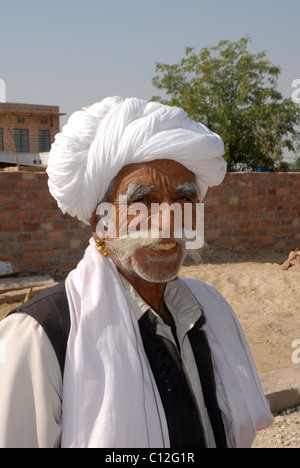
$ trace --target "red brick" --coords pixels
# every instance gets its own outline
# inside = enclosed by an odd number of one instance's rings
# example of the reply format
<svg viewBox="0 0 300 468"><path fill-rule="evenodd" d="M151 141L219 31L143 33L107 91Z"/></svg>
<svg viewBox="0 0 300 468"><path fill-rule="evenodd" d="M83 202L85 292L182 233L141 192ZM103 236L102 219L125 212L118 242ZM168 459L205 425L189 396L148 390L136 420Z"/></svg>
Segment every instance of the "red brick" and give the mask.
<svg viewBox="0 0 300 468"><path fill-rule="evenodd" d="M40 224L38 223L24 223L23 228L25 233L26 232L31 232L38 231L40 227Z"/></svg>
<svg viewBox="0 0 300 468"><path fill-rule="evenodd" d="M12 172L8 172L9 176L7 176L7 178L11 183L11 181L15 181L20 180L22 176L20 171L14 171ZM0 120L1 122L1 118L0 116ZM0 126L1 128L1 124Z"/></svg>
<svg viewBox="0 0 300 468"><path fill-rule="evenodd" d="M30 234L19 234L17 238L17 242L22 243L26 242L30 242L32 239L32 235Z"/></svg>
<svg viewBox="0 0 300 468"><path fill-rule="evenodd" d="M247 188L245 191L245 195L248 196L253 196L257 195L257 188Z"/></svg>
<svg viewBox="0 0 300 468"><path fill-rule="evenodd" d="M32 265L33 268L39 268L37 269L44 268L48 265L47 264L46 261L36 261L38 262L33 262Z"/></svg>
<svg viewBox="0 0 300 468"><path fill-rule="evenodd" d="M10 223L14 221L14 213L1 213L0 211L0 223Z"/></svg>
<svg viewBox="0 0 300 468"><path fill-rule="evenodd" d="M39 256L39 252L32 252L25 255L25 260L28 261L36 260Z"/></svg>
<svg viewBox="0 0 300 468"><path fill-rule="evenodd" d="M277 190L277 194L282 195L288 195L290 194L290 190L287 188L278 188Z"/></svg>
<svg viewBox="0 0 300 468"><path fill-rule="evenodd" d="M47 235L44 231L40 232L41 231L37 231L32 233L33 239L34 240L43 240L45 239Z"/></svg>
<svg viewBox="0 0 300 468"><path fill-rule="evenodd" d="M54 229L57 231L63 231L68 228L68 226L67 222L63 221L61 222L54 222Z"/></svg>
<svg viewBox="0 0 300 468"><path fill-rule="evenodd" d="M11 182L3 182L1 179L0 186L0 191L4 193L7 192L12 192L15 188L15 184Z"/></svg>
<svg viewBox="0 0 300 468"><path fill-rule="evenodd" d="M54 232L49 232L48 236L50 240L61 239L62 237L62 232L56 231Z"/></svg>
<svg viewBox="0 0 300 468"><path fill-rule="evenodd" d="M259 198L257 197L249 197L248 199L248 203L252 205L258 205L259 203Z"/></svg>
<svg viewBox="0 0 300 468"><path fill-rule="evenodd" d="M212 240L210 239L217 239L221 236L221 232L219 231L209 231L205 233L205 235L208 239Z"/></svg>
<svg viewBox="0 0 300 468"><path fill-rule="evenodd" d="M22 246L22 249L25 251L36 251L40 247L38 243L37 242L31 243L33 242L24 242Z"/></svg>
<svg viewBox="0 0 300 468"><path fill-rule="evenodd" d="M1 261L6 262L13 262L14 260L14 255L12 254L5 254L1 253Z"/></svg>
<svg viewBox="0 0 300 468"><path fill-rule="evenodd" d="M18 209L25 211L31 211L35 210L35 203L33 202L23 202L21 203L20 204L20 208Z"/></svg>
<svg viewBox="0 0 300 468"><path fill-rule="evenodd" d="M31 212L29 216L29 220L32 222L37 221L37 222L41 222L42 221L43 213L41 212Z"/></svg>
<svg viewBox="0 0 300 468"><path fill-rule="evenodd" d="M4 206L4 211L8 212L9 211L14 212L19 211L20 207L20 203L16 202L6 202Z"/></svg>
<svg viewBox="0 0 300 468"><path fill-rule="evenodd" d="M49 209L49 202L47 201L39 201L35 202L35 208L38 210L48 211Z"/></svg>
<svg viewBox="0 0 300 468"><path fill-rule="evenodd" d="M60 252L56 251L50 250L52 251L45 251L40 253L40 257L43 258L55 258L59 257L59 253Z"/></svg>
<svg viewBox="0 0 300 468"><path fill-rule="evenodd" d="M1 229L5 232L20 232L21 230L22 225L19 223L4 223L1 227Z"/></svg>
<svg viewBox="0 0 300 468"><path fill-rule="evenodd" d="M0 202L9 201L11 198L10 194L6 193L0 193Z"/></svg>
<svg viewBox="0 0 300 468"><path fill-rule="evenodd" d="M43 191L28 192L27 195L27 200L30 201L34 200L33 201L37 200L39 201L48 200L49 196L47 192L45 190Z"/></svg>
<svg viewBox="0 0 300 468"><path fill-rule="evenodd" d="M60 211L56 210L58 211L48 213L47 216L47 221L54 220L60 220L62 216Z"/></svg>
<svg viewBox="0 0 300 468"><path fill-rule="evenodd" d="M16 187L20 190L27 190L29 187L29 185L27 181L19 181L18 183L17 181Z"/></svg>
<svg viewBox="0 0 300 468"><path fill-rule="evenodd" d="M16 213L16 220L19 221L27 221L28 219L28 213L26 212L21 211L21 212Z"/></svg>
<svg viewBox="0 0 300 468"><path fill-rule="evenodd" d="M205 206L206 207L215 206L220 204L220 198L216 196L214 197L209 197L205 198L204 202Z"/></svg>
<svg viewBox="0 0 300 468"><path fill-rule="evenodd" d="M51 241L47 242L48 241L44 242L42 248L43 246L43 250L53 250L56 246L57 245L53 242L55 241Z"/></svg>

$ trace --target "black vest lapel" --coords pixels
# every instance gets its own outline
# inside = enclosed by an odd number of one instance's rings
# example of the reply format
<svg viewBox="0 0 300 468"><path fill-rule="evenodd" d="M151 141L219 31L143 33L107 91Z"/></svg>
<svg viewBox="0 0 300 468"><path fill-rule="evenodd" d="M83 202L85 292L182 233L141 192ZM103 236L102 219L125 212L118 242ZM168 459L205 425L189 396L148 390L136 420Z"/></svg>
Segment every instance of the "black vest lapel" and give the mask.
<svg viewBox="0 0 300 468"><path fill-rule="evenodd" d="M56 353L62 375L63 377L67 344L70 328L70 317L69 306L65 286L65 281L64 281L47 290L24 304L17 309L11 311L8 315L15 313L21 313L29 315L37 321L43 328L51 342L52 345Z"/></svg>
<svg viewBox="0 0 300 468"><path fill-rule="evenodd" d="M205 402L212 426L217 448L227 448L225 432L220 410L218 405L214 372L211 353L206 335L202 328L204 322L204 318L200 318L193 329L188 332L188 336L192 347L198 370L201 382Z"/></svg>
<svg viewBox="0 0 300 468"><path fill-rule="evenodd" d="M148 310L139 321L139 325L144 346L161 398L167 421L171 446L171 448L206 448L206 443L204 434L195 401L181 365L181 360L177 352L175 345L168 340L160 336L156 335L156 323L155 318L152 312Z"/></svg>

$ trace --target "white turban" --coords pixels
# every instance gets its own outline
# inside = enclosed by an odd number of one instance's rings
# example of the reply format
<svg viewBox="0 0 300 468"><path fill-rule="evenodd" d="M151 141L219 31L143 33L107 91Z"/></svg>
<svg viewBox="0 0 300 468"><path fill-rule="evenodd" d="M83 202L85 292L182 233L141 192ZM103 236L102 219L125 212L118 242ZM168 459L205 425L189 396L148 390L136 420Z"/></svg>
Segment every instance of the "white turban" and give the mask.
<svg viewBox="0 0 300 468"><path fill-rule="evenodd" d="M226 171L226 163L222 157L224 153L224 145L222 139L202 125L191 120L185 112L181 109L134 98L124 99L120 97L111 97L73 114L61 133L57 135L49 156L48 171L50 192L57 201L61 210L88 224L97 206L102 200L111 182L124 166L134 163L148 162L159 159L169 159L178 162L194 173L203 199L209 187L218 185L223 181Z"/></svg>

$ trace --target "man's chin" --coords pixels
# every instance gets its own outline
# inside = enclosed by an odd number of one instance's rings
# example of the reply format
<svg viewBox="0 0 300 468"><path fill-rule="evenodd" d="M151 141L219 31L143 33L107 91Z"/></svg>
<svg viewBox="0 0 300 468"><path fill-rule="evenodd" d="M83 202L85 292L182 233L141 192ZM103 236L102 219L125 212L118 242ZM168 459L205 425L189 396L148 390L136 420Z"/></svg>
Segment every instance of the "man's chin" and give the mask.
<svg viewBox="0 0 300 468"><path fill-rule="evenodd" d="M145 281L152 283L165 283L174 280L178 276L180 269L184 262L186 256L183 251L180 254L174 255L169 258L163 258L159 260L157 258L150 255L145 255L144 259L142 254L136 254L131 257L130 262L130 267L131 273L139 277Z"/></svg>
<svg viewBox="0 0 300 468"><path fill-rule="evenodd" d="M169 282L173 280L178 276L178 272L174 273L175 272L167 272L169 273L163 272L158 272L160 273L155 272L151 273L148 271L143 270L138 268L134 268L132 271L134 274L143 280L150 283L165 283Z"/></svg>

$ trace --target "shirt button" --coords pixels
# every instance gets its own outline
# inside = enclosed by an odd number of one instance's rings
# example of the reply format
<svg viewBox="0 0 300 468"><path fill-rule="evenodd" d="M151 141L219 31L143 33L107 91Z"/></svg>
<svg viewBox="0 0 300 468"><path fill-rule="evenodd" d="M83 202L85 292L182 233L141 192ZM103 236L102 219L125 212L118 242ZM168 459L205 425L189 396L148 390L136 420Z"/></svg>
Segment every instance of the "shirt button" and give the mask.
<svg viewBox="0 0 300 468"><path fill-rule="evenodd" d="M164 348L158 348L156 351L156 356L159 358L163 358L166 354L166 352Z"/></svg>
<svg viewBox="0 0 300 468"><path fill-rule="evenodd" d="M172 392L174 388L174 385L172 381L168 380L165 383L165 388L167 392Z"/></svg>
<svg viewBox="0 0 300 468"><path fill-rule="evenodd" d="M160 369L162 374L166 375L167 373L168 375L171 370L171 367L167 364L163 364L165 365L162 365Z"/></svg>

